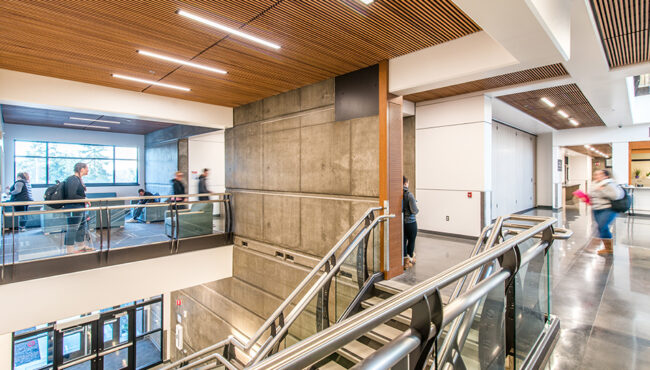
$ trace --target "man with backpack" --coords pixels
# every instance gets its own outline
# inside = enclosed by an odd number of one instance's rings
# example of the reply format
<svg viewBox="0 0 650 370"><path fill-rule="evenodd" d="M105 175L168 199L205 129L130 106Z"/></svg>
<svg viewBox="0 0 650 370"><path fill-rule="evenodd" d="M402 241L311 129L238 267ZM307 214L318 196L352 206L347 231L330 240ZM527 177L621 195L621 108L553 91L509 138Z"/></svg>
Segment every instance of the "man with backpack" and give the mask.
<svg viewBox="0 0 650 370"><path fill-rule="evenodd" d="M86 163L79 162L74 165L74 174L68 177L63 184L63 199L70 200L81 200L77 203L65 203L63 209L84 209L88 203L86 200L86 189L82 178L88 174L89 170ZM72 253L90 251L95 250L87 245L85 240L86 234L86 228L87 224L85 211L72 211L68 217L68 227L65 236L65 244L68 250L68 253Z"/></svg>
<svg viewBox="0 0 650 370"><path fill-rule="evenodd" d="M419 211L417 207L415 198L408 188L409 182L407 178L403 175L403 193L402 208L404 224L403 230L404 234L404 265L406 269L412 267L415 263L414 251L415 247L415 240L417 235L418 227L417 229L416 215Z"/></svg>

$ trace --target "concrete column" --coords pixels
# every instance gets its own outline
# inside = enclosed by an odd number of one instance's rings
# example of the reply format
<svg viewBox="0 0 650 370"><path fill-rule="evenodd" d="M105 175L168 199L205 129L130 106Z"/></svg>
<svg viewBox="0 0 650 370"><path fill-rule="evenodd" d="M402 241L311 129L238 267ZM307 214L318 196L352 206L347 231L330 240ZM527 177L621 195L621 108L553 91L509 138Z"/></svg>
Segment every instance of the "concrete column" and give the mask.
<svg viewBox="0 0 650 370"><path fill-rule="evenodd" d="M491 210L490 203L492 178L492 158L491 99L484 96L478 96L439 103L420 102L416 107L416 168L418 203L420 214L418 218L418 227L423 230L444 233L471 236L478 236L482 227L491 220Z"/></svg>

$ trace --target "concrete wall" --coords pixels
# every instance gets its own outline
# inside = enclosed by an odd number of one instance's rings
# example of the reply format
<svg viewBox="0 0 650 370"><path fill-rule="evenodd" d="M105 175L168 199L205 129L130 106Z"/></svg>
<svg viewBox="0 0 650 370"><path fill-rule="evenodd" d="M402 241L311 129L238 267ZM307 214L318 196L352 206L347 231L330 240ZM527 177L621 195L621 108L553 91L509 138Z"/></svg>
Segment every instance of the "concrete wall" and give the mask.
<svg viewBox="0 0 650 370"><path fill-rule="evenodd" d="M234 127L225 131L225 179L227 190L233 193L235 240L233 278L213 284L207 284L173 293L192 303L183 308L192 319L183 321L187 334L185 341L189 352L202 348L232 334L245 340L253 334L263 322L306 275L311 268L368 208L378 204L379 170L378 115L335 122L335 82L331 79L239 107L234 109ZM289 341L312 334L316 326L313 314L307 312L291 330ZM293 261L275 257L275 251L293 255Z"/></svg>

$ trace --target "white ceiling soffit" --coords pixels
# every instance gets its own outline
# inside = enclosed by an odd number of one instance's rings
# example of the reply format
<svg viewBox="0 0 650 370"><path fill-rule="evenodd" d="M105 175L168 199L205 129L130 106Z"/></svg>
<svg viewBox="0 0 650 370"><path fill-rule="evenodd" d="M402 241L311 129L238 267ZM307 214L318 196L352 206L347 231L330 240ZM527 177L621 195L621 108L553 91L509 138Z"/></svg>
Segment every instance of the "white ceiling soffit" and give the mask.
<svg viewBox="0 0 650 370"><path fill-rule="evenodd" d="M95 113L134 119L140 119L207 127L220 128L232 127L233 108L156 95L61 79L8 70L0 68L0 103L40 108L79 112L80 113Z"/></svg>
<svg viewBox="0 0 650 370"><path fill-rule="evenodd" d="M565 60L570 59L571 51L571 1L561 0L526 0L527 4L549 37Z"/></svg>
<svg viewBox="0 0 650 370"><path fill-rule="evenodd" d="M635 96L634 90L634 78L630 76L626 78L626 82L628 93L628 98L631 110L633 124L641 124L650 123L650 95Z"/></svg>
<svg viewBox="0 0 650 370"><path fill-rule="evenodd" d="M537 119L525 113L498 99L492 99L492 118L495 120L532 134L541 134L556 131Z"/></svg>

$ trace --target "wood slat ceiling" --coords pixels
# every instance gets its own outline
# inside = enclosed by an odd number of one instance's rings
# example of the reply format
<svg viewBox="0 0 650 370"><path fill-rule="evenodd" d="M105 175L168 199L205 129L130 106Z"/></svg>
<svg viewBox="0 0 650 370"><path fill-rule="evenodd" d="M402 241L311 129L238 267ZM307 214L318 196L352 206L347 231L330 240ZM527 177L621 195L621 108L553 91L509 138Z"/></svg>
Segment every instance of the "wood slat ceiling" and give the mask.
<svg viewBox="0 0 650 370"><path fill-rule="evenodd" d="M551 65L543 66L488 78L425 91L404 96L406 100L417 102L432 100L453 96L482 91L525 83L537 81L564 76L568 76L568 73L561 63Z"/></svg>
<svg viewBox="0 0 650 370"><path fill-rule="evenodd" d="M134 134L144 135L163 128L173 126L174 124L162 122L136 119L130 119L94 114L85 114L73 112L34 108L21 106L7 105L0 105L3 121L7 124L16 124L51 127L86 130L105 132ZM95 120L104 120L120 122L119 124L102 122L97 122L69 119L72 117L85 118ZM65 122L83 125L87 125L87 127L65 126ZM97 126L110 127L109 130L92 127Z"/></svg>
<svg viewBox="0 0 650 370"><path fill-rule="evenodd" d="M650 0L590 0L594 16L601 38L610 68L650 61Z"/></svg>
<svg viewBox="0 0 650 370"><path fill-rule="evenodd" d="M561 116L556 111L562 110L580 123L579 127L605 126L603 122L576 84L570 84L554 87L501 96L497 98L536 118L550 126L559 130L564 129L577 128L570 123L568 119ZM553 108L548 106L539 99L546 97L557 105Z"/></svg>
<svg viewBox="0 0 650 370"><path fill-rule="evenodd" d="M0 68L10 69L60 78L226 106L237 106L372 65L384 60L442 43L480 31L480 27L455 6L451 0L378 0L368 6L357 0L199 0L119 1L88 0L81 2L62 0L34 1L4 0L0 4L0 34L4 35L0 48ZM256 45L175 14L180 8L279 44L283 49L274 50ZM139 55L136 49L143 49L228 70L228 75L218 75ZM183 92L112 78L111 72L190 87L192 92Z"/></svg>
<svg viewBox="0 0 650 370"><path fill-rule="evenodd" d="M566 148L582 154L590 156L596 158L601 158L601 156L590 150L581 145L577 146L568 146L564 148ZM611 157L612 153L612 148L611 144L593 144L592 147L610 157Z"/></svg>

